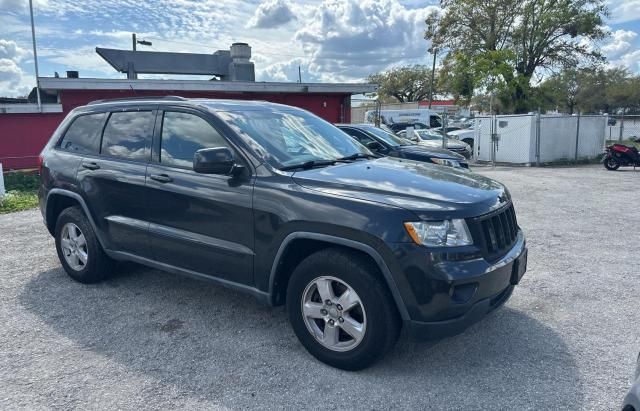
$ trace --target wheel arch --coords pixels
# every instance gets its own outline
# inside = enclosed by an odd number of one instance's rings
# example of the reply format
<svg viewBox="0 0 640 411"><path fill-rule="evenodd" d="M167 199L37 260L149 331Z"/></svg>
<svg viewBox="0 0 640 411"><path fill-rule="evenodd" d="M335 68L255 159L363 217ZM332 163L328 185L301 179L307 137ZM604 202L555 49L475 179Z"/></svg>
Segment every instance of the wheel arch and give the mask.
<svg viewBox="0 0 640 411"><path fill-rule="evenodd" d="M48 231L53 235L58 217L63 210L70 207L78 206L82 209L99 241L104 248L104 244L91 214L83 198L77 193L67 190L58 188L54 188L49 191L47 195L45 218Z"/></svg>
<svg viewBox="0 0 640 411"><path fill-rule="evenodd" d="M395 281L387 265L380 254L372 247L367 244L354 240L324 234L307 232L295 232L290 234L282 241L272 265L269 278L269 294L272 305L283 305L289 279L295 267L305 258L315 252L328 247L338 247L357 252L369 258L378 268L382 279L392 295L395 305L403 320L409 320L409 315Z"/></svg>

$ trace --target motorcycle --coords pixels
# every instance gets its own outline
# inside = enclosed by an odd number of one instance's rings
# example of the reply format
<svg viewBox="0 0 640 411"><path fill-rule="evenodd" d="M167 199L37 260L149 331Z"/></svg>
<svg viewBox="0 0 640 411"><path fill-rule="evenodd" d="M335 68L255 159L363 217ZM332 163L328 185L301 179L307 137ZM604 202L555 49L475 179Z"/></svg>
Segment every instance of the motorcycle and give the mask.
<svg viewBox="0 0 640 411"><path fill-rule="evenodd" d="M616 143L606 148L606 152L602 159L603 164L607 170L616 170L622 166L627 166L640 167L640 154L637 148L633 146L628 146ZM635 138L631 140L640 142L640 138Z"/></svg>

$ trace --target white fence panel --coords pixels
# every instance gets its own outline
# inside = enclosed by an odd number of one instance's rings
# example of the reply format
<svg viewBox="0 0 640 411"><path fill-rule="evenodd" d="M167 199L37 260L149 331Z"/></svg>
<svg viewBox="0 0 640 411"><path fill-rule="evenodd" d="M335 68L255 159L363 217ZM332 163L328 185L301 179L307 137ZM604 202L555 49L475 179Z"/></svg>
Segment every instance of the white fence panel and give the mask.
<svg viewBox="0 0 640 411"><path fill-rule="evenodd" d="M580 129L578 147L578 159L592 159L598 157L603 153L604 143L604 137L606 133L607 123L607 118L604 116L580 116Z"/></svg>
<svg viewBox="0 0 640 411"><path fill-rule="evenodd" d="M505 116L485 117L476 118L476 135L475 133L476 146L475 150L476 158L481 161L492 161L492 142L491 138L492 122L499 139L496 145L495 156L495 161L503 163L526 164L531 163L535 157L535 116L527 115L517 115L513 116Z"/></svg>
<svg viewBox="0 0 640 411"><path fill-rule="evenodd" d="M577 116L542 116L540 120L540 163L569 160L573 160L575 156L575 146L576 136Z"/></svg>
<svg viewBox="0 0 640 411"><path fill-rule="evenodd" d="M497 127L496 132L499 138L496 144L496 152L495 161L501 163L527 164L532 162L531 155L531 148L532 144L535 140L535 116L529 115L523 116L498 116L496 123Z"/></svg>

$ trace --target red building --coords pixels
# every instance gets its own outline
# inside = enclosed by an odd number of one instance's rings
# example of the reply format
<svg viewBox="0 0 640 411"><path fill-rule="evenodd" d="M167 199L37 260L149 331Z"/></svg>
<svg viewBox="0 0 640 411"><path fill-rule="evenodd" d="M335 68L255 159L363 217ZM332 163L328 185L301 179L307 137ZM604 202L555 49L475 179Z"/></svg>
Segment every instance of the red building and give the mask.
<svg viewBox="0 0 640 411"><path fill-rule="evenodd" d="M350 101L353 94L369 93L376 90L376 86L371 84L292 83L233 81L178 80L124 79L61 78L40 78L40 87L44 95L57 103L43 103L41 112L35 104L0 104L0 162L5 170L31 168L36 167L38 155L60 122L72 109L94 100L116 98L173 95L186 97L259 100L263 100L295 106L308 110L332 123L349 122L351 109Z"/></svg>

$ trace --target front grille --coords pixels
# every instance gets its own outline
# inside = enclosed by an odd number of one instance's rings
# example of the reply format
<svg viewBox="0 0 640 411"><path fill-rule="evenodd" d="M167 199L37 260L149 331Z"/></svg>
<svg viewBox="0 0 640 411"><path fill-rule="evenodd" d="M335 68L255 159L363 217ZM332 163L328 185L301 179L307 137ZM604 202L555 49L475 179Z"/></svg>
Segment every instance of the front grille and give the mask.
<svg viewBox="0 0 640 411"><path fill-rule="evenodd" d="M518 228L515 212L513 205L509 205L493 212L476 218L467 219L468 226L474 241L481 249L483 257L488 261L493 262L504 256L513 246L517 242Z"/></svg>

